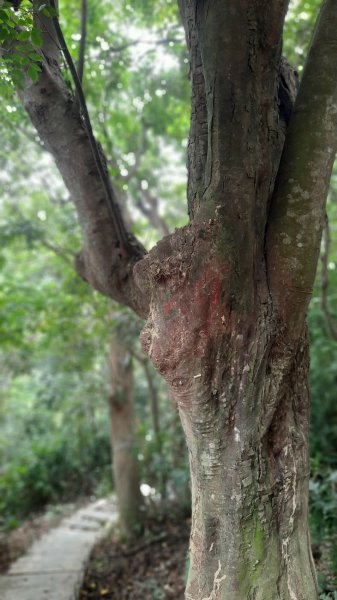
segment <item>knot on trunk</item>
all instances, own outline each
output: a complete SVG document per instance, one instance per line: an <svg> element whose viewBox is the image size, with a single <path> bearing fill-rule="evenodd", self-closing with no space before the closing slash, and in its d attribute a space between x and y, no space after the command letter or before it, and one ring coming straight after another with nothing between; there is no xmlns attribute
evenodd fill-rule
<svg viewBox="0 0 337 600"><path fill-rule="evenodd" d="M229 320L228 283L230 270L223 256L220 261L215 244L209 243L216 239L212 222L178 230L174 234L165 238L141 261L135 267L136 284L151 297L149 317L141 335L143 349L151 359L157 369L165 378L179 404L188 407L193 402L205 402L202 390L206 382L210 382L214 369L215 358L212 353L219 340L225 335Z"/></svg>

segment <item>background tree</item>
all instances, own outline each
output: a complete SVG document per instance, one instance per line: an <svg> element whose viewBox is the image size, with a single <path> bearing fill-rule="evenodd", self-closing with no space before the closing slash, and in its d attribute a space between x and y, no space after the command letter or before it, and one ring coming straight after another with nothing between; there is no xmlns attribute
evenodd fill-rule
<svg viewBox="0 0 337 600"><path fill-rule="evenodd" d="M3 107L3 117L8 126L8 145L3 146L2 157L3 165L7 174L4 187L5 206L3 212L3 217L6 223L2 231L2 240L7 246L7 251L17 249L18 239L26 240L34 253L34 260L43 247L47 253L45 259L47 265L49 260L53 265L55 256L68 263L71 269L74 253L78 247L77 229L73 217L73 211L65 190L61 188L56 175L51 180L50 175L52 167L46 156L41 156L44 147L40 144L36 150L32 145L37 139L29 128L19 107L14 105L11 98L11 104ZM149 217L155 227L167 227L159 214L158 199L151 196L148 191L148 179L151 175L152 182L158 179L146 164L149 160L146 153L153 156L157 149L152 139L151 145L145 142L145 138L153 136L153 131L156 127L156 118L145 126L141 121L138 107L131 116L128 101L124 96L123 103L117 107L110 125L118 128L120 119L126 124L128 119L130 135L136 144L137 153L129 154L122 148L114 151L114 161L109 160L117 181L115 192L126 202L127 188L131 186L131 192L135 199L136 204L141 206L141 212L145 214L144 224ZM141 449L138 455L142 462L142 479L156 488L158 476L162 483L165 469L173 475L170 480L170 488L175 487L175 480L179 481L179 486L181 490L181 470L177 461L177 452L174 460L170 466L170 444L168 432L174 423L173 415L166 415L164 419L166 426L159 442L155 433L156 443L152 441L151 426L147 417L147 411L142 408L140 415L138 410L138 423L141 416L143 424L139 431L138 440L133 445ZM106 344L106 334L102 335L106 321L106 313L110 312L105 301L96 297L92 298L94 309L88 311L88 307L76 293L77 288L73 286L73 307L79 302L87 313L88 321L82 331L87 331L89 341L91 335L95 337L92 350L97 361L98 355L104 363L102 353ZM115 44L116 33L111 32L111 38L108 42L99 35L103 31L100 22L103 15L92 10L89 14L95 35L89 41L86 48L86 57L91 66L91 73L96 76L104 70L107 57L107 49ZM17 508L10 504L5 488L14 496L18 497L16 484L9 474L17 468L15 479L19 479L20 457L16 456L16 463L11 462L10 457L15 448L14 444L7 448L6 467L9 477L3 479L4 512L8 515L5 522L9 523L9 515L18 516L25 513L25 508L18 503ZM163 76L167 76L167 71L161 67L160 72L153 74L153 81L149 80L149 85L152 85L153 102L157 105L158 118L160 122L157 126L157 136L165 134L165 125L162 118L163 112L158 104L163 102L164 83ZM153 46L168 45L168 40L163 44L157 32L156 39L150 31L148 42L138 29L137 34L143 42L143 50L146 49L143 68L147 74L151 71L149 64L153 62ZM128 49L138 45L140 40L135 39L132 43L119 44L117 48L112 47L111 54L119 57L120 64L123 60L128 64L132 58L126 55ZM55 479L44 483L44 487L48 489L41 496L40 504L48 500L58 499ZM8 310L13 304L13 298L8 286L4 291L4 317L8 322ZM51 328L52 314L49 309L49 318L48 329L52 331L47 343L55 346L57 326L57 317ZM74 337L73 324L75 316L71 322L70 314L60 331L65 332L70 339ZM121 90L121 95L125 94L123 84L125 77L125 66L117 72L115 83ZM88 362L85 367L78 366L80 371L85 368L89 380L92 375L93 386L97 380L98 372L91 374L90 369L96 369L96 364ZM89 87L86 96L90 103L93 94L93 100L100 102L101 98L96 92L102 89L102 85L98 86L96 81L96 86L92 86L92 94ZM182 185L179 181L168 184L163 176L162 184L168 197L171 188L176 191ZM23 138L27 151L20 159L20 165L16 163L15 152L19 150L18 145ZM165 446L165 458L160 461L155 457L154 446L159 444ZM144 403L144 396L147 392L147 387L141 384L137 393L137 401L141 407ZM179 213L175 202L171 202L171 214L167 217L170 224L174 223ZM98 483L96 479L85 486L77 484L76 493L89 491ZM105 118L102 133L106 142L109 142L110 122ZM136 74L135 81L128 79L128 84L136 88L131 99L137 97L140 77ZM62 295L54 302L59 304L59 316L67 310L63 303ZM25 298L28 290L22 290L20 301L20 311L24 310ZM115 310L116 320L129 320L124 312ZM32 202L27 201L26 185L30 178ZM102 328L92 325L91 320L97 317L103 319ZM27 509L37 508L33 494L28 500ZM82 352L79 352L80 342L75 353L73 347L69 347L69 352L80 359ZM178 127L172 139L179 146L181 138ZM103 380L97 388L97 395L100 393L107 394ZM69 9L70 27L77 28L73 21L74 12ZM62 336L60 342L60 350L63 358L66 345ZM17 322L18 318L17 312L11 310L12 324ZM93 399L95 412L100 411L101 403L96 404L96 393ZM15 340L11 339L13 348L20 346L20 336ZM82 437L83 453L85 450L85 439L89 439L88 431ZM139 173L135 173L131 168L133 161L137 162ZM5 281L8 276L8 270L12 269L10 262L3 274ZM75 233L71 238L63 234L70 229ZM91 45L93 46L95 65L92 65L91 54ZM20 273L21 264L17 259L14 266ZM51 370L48 379L53 376L53 367L55 363L51 362L50 366ZM166 116L166 125L172 124L173 119ZM154 94L161 80L160 95ZM87 462L83 460L83 473L88 469ZM77 368L77 363L73 361L67 368ZM106 479L100 485L102 490L106 489ZM25 479L21 478L20 489L25 486ZM69 415L66 411L64 418L70 424ZM106 428L102 429L102 435L106 441ZM146 232L146 238L151 240L151 232ZM102 462L106 461L106 453L102 453ZM52 427L49 432L51 436L56 434ZM39 323L33 322L31 327L39 327ZM25 384L30 385L28 372ZM62 395L64 389L59 389L57 396ZM48 266L39 271L41 278L44 269L48 270ZM147 102L151 101L152 97L147 93ZM32 161L37 166L32 173ZM98 467L97 474L99 479L102 474ZM41 183L45 189L44 193L40 191ZM30 276L30 271L26 270L25 277ZM39 415L38 406L36 406L35 415ZM102 377L106 376L104 368L101 372ZM172 63L168 62L168 68L172 70ZM20 290L21 281L17 281L17 286ZM35 456L34 460L39 461L41 456ZM162 142L167 151L168 143ZM69 488L70 496L75 491ZM62 408L67 410L66 401ZM88 301L91 295L87 289ZM6 396L13 396L6 390ZM29 463L23 467L29 470ZM46 444L45 440L41 440L41 445ZM52 199L52 207L47 203ZM64 442L58 438L57 444ZM115 318L109 323L113 326ZM160 196L164 190L158 190ZM95 461L95 452L91 458ZM36 484L43 487L41 481ZM45 352L50 347L45 345ZM161 392L160 401L164 400ZM96 432L91 432L94 438ZM72 436L73 442L77 436ZM137 451L132 456L137 457ZM12 246L8 246L12 239ZM134 495L130 501L134 502ZM175 72L178 66L174 65ZM162 28L159 33L163 35ZM26 303L25 310L29 308ZM144 166L139 163L144 161ZM139 232L141 227L138 222ZM23 331L25 326L26 320L23 325ZM82 390L83 395L87 392ZM75 49L77 44L73 43ZM137 375L139 380L139 369ZM149 49L152 53L150 57Z"/></svg>

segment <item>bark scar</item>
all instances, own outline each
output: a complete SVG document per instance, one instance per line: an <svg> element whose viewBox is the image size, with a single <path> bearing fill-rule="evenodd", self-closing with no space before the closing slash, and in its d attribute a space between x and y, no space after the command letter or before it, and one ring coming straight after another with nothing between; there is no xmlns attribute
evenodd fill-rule
<svg viewBox="0 0 337 600"><path fill-rule="evenodd" d="M214 575L214 579L212 592L211 592L210 596L202 598L202 600L216 600L218 592L219 592L221 583L226 579L226 574L221 577L219 577L221 572L222 566L220 560L219 561L219 565L217 570Z"/></svg>

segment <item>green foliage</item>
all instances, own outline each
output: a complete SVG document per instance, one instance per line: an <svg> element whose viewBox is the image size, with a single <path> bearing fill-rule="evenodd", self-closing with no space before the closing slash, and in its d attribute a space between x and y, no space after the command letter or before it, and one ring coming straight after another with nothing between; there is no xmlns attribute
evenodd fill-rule
<svg viewBox="0 0 337 600"><path fill-rule="evenodd" d="M290 5L285 24L285 32L283 46L283 51L288 60L297 70L300 75L303 70L308 49L311 37L321 2L321 0L294 0Z"/></svg>
<svg viewBox="0 0 337 600"><path fill-rule="evenodd" d="M337 528L337 470L324 475L322 474L317 474L311 479L310 484L311 514L312 532L315 538L319 540L325 536L334 534Z"/></svg>
<svg viewBox="0 0 337 600"><path fill-rule="evenodd" d="M1 338L0 365L6 375L0 398L1 512L4 525L9 525L47 502L90 491L107 492L111 487L108 421L107 411L108 379L105 356L110 333L116 327L123 327L131 347L139 333L139 321L130 318L129 311L110 306L109 302L91 291L73 272L74 255L80 248L80 237L73 207L50 161L40 146L16 98L10 97L17 82L8 61L16 61L18 74L29 70L28 75L36 81L41 36L33 21L30 4L23 3L17 14L10 9L11 20L26 19L26 25L20 31L15 24L15 50L4 59L8 101L0 109L6 135L0 149L0 165L6 176L1 180L3 204L0 208L0 332ZM107 152L109 169L120 187L123 202L136 207L146 188L151 188L161 211L166 203L168 226L179 225L184 204L185 186L182 168L169 172L169 163L183 164L183 145L188 129L188 86L184 62L183 34L177 22L176 3L149 2L146 10L141 2L126 6L122 3L89 3L84 88L94 127ZM170 494L187 482L186 452L182 442L181 457L172 454L176 429L180 430L175 413L165 407L167 395L157 384L162 415L162 433L156 439L149 407L148 390L142 369L137 370L136 398L139 423L138 451L142 466L142 480L158 490L167 486ZM74 0L73 4L61 3L61 22L71 51L76 62L81 2ZM146 218L137 211L134 229L148 246L161 234L149 227ZM35 44L33 62L22 62L18 48L28 48L28 44ZM160 65L155 50L160 51Z"/></svg>
<svg viewBox="0 0 337 600"><path fill-rule="evenodd" d="M15 454L9 464L3 464L0 485L0 526L7 527L17 523L19 519L43 507L48 503L60 500L64 501L92 492L106 470L110 470L110 456L109 439L107 435L95 437L94 444L90 443L88 448L80 450L78 439L67 431L66 436L63 432L38 435L34 436L30 435L29 444L20 444L20 448ZM39 417L37 413L33 427L40 428Z"/></svg>
<svg viewBox="0 0 337 600"><path fill-rule="evenodd" d="M20 10L15 11L11 3L5 1L0 11L0 45L2 48L0 62L0 80L3 87L2 91L2 95L12 96L13 90L13 86L21 88L26 73L34 82L39 78L41 57L38 50L42 45L42 37L40 29L34 22L34 15L30 3L26 2L21 3Z"/></svg>

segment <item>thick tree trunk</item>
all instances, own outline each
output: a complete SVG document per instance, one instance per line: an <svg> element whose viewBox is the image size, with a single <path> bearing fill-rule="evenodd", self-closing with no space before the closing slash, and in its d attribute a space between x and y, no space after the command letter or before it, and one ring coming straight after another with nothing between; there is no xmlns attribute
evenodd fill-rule
<svg viewBox="0 0 337 600"><path fill-rule="evenodd" d="M186 599L261 600L309 600L318 598L308 531L307 510L309 463L308 458L308 430L307 343L304 342L297 355L291 358L290 365L286 356L278 360L277 371L285 369L280 389L276 390L270 375L277 376L273 362L263 350L255 356L247 355L238 360L234 373L214 396L212 426L196 422L182 407L181 412L190 452L193 504L194 508L191 541L191 565L186 595ZM259 410L265 401L274 407L276 398L278 408L268 416L268 410ZM236 404L230 386L236 389L240 380ZM255 335L264 337L261 325ZM226 356L219 359L225 364Z"/></svg>
<svg viewBox="0 0 337 600"><path fill-rule="evenodd" d="M284 179L276 178L294 96L291 70L280 58L279 43L287 0L267 5L238 0L234 3L182 0L180 4L190 55L192 90L192 111L188 158L190 225L163 240L133 269L143 292L151 297L150 314L142 335L143 345L159 372L165 377L177 401L190 454L193 520L190 549L190 567L185 600L317 600L317 589L308 533L308 422L309 418L308 367L308 344L305 329L305 317L313 281L320 221L315 222L310 259L303 252L300 205L306 222L313 221L311 204L323 202L325 192L317 185L311 195L297 179L300 170L291 168L300 150L286 144L281 173L287 173L289 152L291 190L301 191L295 214L291 212L292 195L284 197ZM290 132L296 131L296 119L291 120ZM287 226L292 231L288 249ZM303 261L310 262L304 276ZM329 152L324 171L329 169ZM308 76L302 78L305 90ZM295 274L301 274L298 286ZM327 119L329 140L331 127Z"/></svg>
<svg viewBox="0 0 337 600"><path fill-rule="evenodd" d="M193 517L190 551L190 566L186 600L316 600L317 592L309 539L307 518L309 397L307 381L308 363L308 343L305 333L291 343L285 343L284 331L276 320L266 283L257 283L249 309L244 314L234 299L226 296L229 274L225 259L217 262L216 225L207 223L177 233L157 246L136 268L141 285L152 285L151 316L142 335L144 348L167 381L178 404L190 455Z"/></svg>
<svg viewBox="0 0 337 600"><path fill-rule="evenodd" d="M133 373L131 356L119 339L115 338L110 346L109 357L111 376L112 392L109 398L113 467L113 472L120 518L120 523L123 533L134 534L140 531L144 517L142 496L140 490L140 477L135 451L134 412L133 403Z"/></svg>

